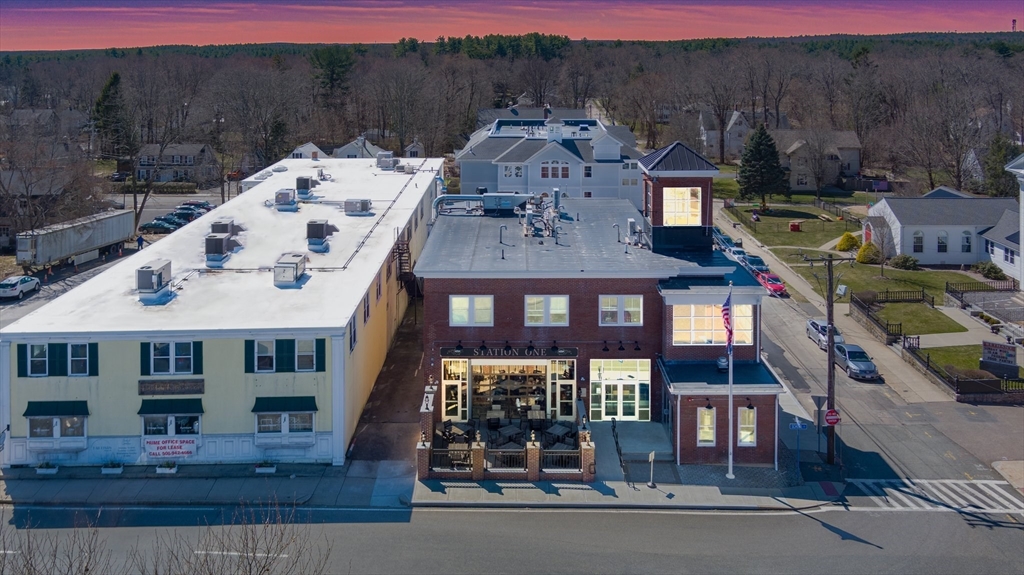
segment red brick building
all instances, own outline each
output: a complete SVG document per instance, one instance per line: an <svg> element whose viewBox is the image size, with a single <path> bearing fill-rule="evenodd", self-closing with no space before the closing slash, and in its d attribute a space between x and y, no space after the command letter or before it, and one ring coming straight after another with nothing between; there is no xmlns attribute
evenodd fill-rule
<svg viewBox="0 0 1024 575"><path fill-rule="evenodd" d="M782 388L760 360L760 302L765 292L743 267L713 249L711 187L715 167L687 147L677 142L642 159L646 208L642 214L626 199L562 199L554 189L551 198L508 194L441 198L428 242L414 270L424 285L424 339L427 373L438 384L437 419L455 421L482 420L501 414L511 421L528 409L542 410L547 420L557 421L647 421L668 427L679 462L725 462L728 429L723 380L715 361L726 353L721 307L732 285L736 403L737 462L771 464L775 456L775 401Z"/></svg>

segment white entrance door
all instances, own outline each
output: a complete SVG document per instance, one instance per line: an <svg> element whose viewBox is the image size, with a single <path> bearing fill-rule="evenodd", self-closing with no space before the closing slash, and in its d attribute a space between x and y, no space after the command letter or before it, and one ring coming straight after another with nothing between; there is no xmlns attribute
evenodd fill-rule
<svg viewBox="0 0 1024 575"><path fill-rule="evenodd" d="M604 420L650 421L650 360L591 360L591 420L597 421Z"/></svg>

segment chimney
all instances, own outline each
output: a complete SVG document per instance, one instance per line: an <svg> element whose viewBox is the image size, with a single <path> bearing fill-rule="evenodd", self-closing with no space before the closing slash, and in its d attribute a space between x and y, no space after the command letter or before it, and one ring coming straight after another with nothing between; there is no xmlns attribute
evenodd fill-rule
<svg viewBox="0 0 1024 575"><path fill-rule="evenodd" d="M152 261L136 269L136 287L141 302L148 305L158 305L166 302L171 296L170 284L171 278L171 261L164 259Z"/></svg>

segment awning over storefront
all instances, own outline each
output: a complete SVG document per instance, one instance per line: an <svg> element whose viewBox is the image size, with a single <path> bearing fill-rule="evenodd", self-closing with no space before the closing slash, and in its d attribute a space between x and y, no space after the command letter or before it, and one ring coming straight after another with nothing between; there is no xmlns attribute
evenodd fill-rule
<svg viewBox="0 0 1024 575"><path fill-rule="evenodd" d="M138 415L186 415L201 414L205 413L202 404L202 398L184 398L182 399L173 399L143 400Z"/></svg>
<svg viewBox="0 0 1024 575"><path fill-rule="evenodd" d="M303 412L314 412L318 410L314 396L285 396L281 397L257 397L252 412L257 413Z"/></svg>
<svg viewBox="0 0 1024 575"><path fill-rule="evenodd" d="M89 416L87 401L29 401L23 417L50 417L73 416Z"/></svg>

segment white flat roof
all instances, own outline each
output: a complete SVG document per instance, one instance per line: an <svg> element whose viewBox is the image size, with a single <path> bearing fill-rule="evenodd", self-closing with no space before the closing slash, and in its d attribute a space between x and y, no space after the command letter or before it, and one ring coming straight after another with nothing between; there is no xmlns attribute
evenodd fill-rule
<svg viewBox="0 0 1024 575"><path fill-rule="evenodd" d="M417 168L413 174L379 170L374 159L325 159L284 159L273 167L286 167L230 201L112 267L2 330L5 338L63 335L104 339L120 333L155 333L168 336L206 331L307 330L342 332L392 251L397 232L406 226L425 195L433 191L444 160L440 159L402 159L403 164ZM164 305L143 305L135 286L137 268L157 259L171 260L174 297ZM243 247L235 251L219 271L206 266L205 243L212 221L230 219L245 229L235 237ZM300 202L297 212L280 212L272 206L277 190L294 189L299 175L316 180L321 169L332 177L313 185L312 198L332 203ZM286 252L308 253L306 281L297 288L287 289L274 286L273 265ZM306 239L306 221L323 218L340 230L329 237L329 253L309 252ZM346 216L342 204L345 199L371 199L371 216Z"/></svg>

